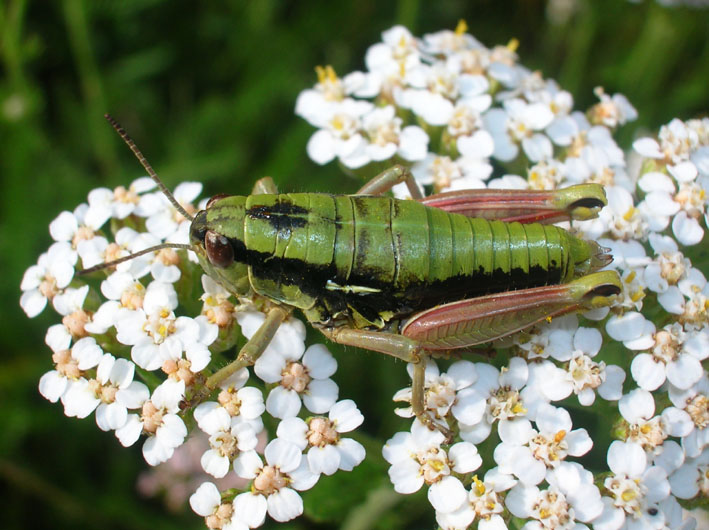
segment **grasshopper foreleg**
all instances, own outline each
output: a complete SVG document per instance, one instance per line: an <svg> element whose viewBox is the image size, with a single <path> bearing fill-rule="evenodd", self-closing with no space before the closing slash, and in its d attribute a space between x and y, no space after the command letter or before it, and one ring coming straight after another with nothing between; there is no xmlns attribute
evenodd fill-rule
<svg viewBox="0 0 709 530"><path fill-rule="evenodd" d="M242 368L253 365L269 345L282 322L289 316L289 310L276 305L269 310L264 321L254 334L241 349L235 360L208 377L203 387L198 390L189 400L189 406L195 406L208 397L225 380Z"/></svg>

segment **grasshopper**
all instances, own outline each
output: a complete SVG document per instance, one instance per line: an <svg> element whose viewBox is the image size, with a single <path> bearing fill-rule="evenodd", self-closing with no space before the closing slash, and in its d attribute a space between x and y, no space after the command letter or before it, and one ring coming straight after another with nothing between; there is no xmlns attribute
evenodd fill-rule
<svg viewBox="0 0 709 530"><path fill-rule="evenodd" d="M265 322L240 351L235 362L213 374L192 401L203 399L235 370L254 363L292 310L299 309L311 325L333 342L383 353L413 364L412 410L425 425L452 434L425 412L424 378L426 359L491 342L557 316L610 305L622 288L616 271L601 271L613 258L594 241L585 241L550 223L566 220L594 218L607 201L601 185L584 184L553 191L503 190L469 190L422 197L409 170L400 164L385 171L352 195L309 193L279 194L271 178L258 180L250 196L214 196L193 218L178 204L124 130L107 114L107 118L176 209L191 221L190 245L164 244L82 272L90 272L162 247L184 248L195 252L204 271L236 297L260 296L269 301ZM384 195L393 185L405 181L415 200L398 200Z"/></svg>

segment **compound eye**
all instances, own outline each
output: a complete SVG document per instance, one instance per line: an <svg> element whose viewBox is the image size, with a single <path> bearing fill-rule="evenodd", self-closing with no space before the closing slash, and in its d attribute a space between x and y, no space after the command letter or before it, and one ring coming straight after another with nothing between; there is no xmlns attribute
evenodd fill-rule
<svg viewBox="0 0 709 530"><path fill-rule="evenodd" d="M207 256L211 264L219 268L228 268L234 261L234 250L229 240L222 235L212 230L208 230L205 235L205 248Z"/></svg>
<svg viewBox="0 0 709 530"><path fill-rule="evenodd" d="M208 209L216 202L222 199L230 196L229 194L221 193L222 194L217 194L211 197L208 201L206 205L206 209Z"/></svg>

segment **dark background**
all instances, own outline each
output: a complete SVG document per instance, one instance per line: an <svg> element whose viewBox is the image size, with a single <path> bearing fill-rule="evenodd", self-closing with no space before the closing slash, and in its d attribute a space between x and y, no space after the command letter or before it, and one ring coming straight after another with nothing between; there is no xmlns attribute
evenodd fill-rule
<svg viewBox="0 0 709 530"><path fill-rule="evenodd" d="M170 188L187 179L204 182L206 196L220 192L246 193L257 178L271 174L282 190L352 192L358 187L333 164L319 168L306 157L305 146L314 129L292 113L297 94L315 83L314 66L330 64L342 75L362 67L366 48L379 40L382 31L400 22L417 35L453 27L463 17L474 36L489 47L519 38L521 63L558 81L574 95L577 109L594 104L593 87L603 85L608 93L623 92L637 108L641 117L618 135L625 148L639 131L654 131L674 117L687 119L706 115L709 104L709 11L686 8L662 8L654 2L631 3L621 0L510 1L482 0L475 1L359 0L355 2L254 0L246 1L77 0L57 1L4 0L0 5L0 175L0 253L2 280L0 399L0 527L7 528L202 528L202 521L187 508L167 511L161 498L145 499L136 492L136 477L147 468L137 446L123 450L111 433L100 433L92 417L84 421L63 417L60 405L47 403L37 392L38 377L51 368L50 351L43 343L46 327L56 321L51 310L29 321L18 305L22 272L51 244L47 226L61 210L75 208L93 187L126 185L145 172L101 116L109 111L125 126ZM379 451L381 443L404 425L392 413L391 393L406 384L404 367L367 352L338 351L340 396L354 398L367 418L361 434L371 460L358 475L324 482L306 498L306 507L322 527L367 525L367 514L381 528L433 525L423 496L392 497ZM288 528L308 528L317 524L301 517ZM571 6L566 18L559 15L559 5Z"/></svg>

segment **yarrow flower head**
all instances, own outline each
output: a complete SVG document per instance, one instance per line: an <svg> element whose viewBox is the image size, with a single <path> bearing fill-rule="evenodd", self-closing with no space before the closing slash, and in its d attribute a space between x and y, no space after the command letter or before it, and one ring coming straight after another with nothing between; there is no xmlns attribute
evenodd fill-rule
<svg viewBox="0 0 709 530"><path fill-rule="evenodd" d="M407 360L412 384L393 395L406 427L388 436L382 451L395 492L408 495L424 489L436 520L442 529L565 528L690 528L695 522L681 511L686 500L704 506L709 492L709 381L705 366L709 348L709 289L699 248L707 225L709 177L709 119L674 120L632 144L641 169L635 170L614 135L639 115L626 96L594 89L597 102L587 109L576 110L572 93L519 63L517 40L490 49L472 37L464 24L419 38L400 25L387 30L365 53L365 69L340 76L331 66L316 67L317 82L298 96L295 112L315 128L305 150L316 164L339 163L351 174L372 176L386 166L411 169L408 182L374 181L402 199L472 203L479 209L461 213L493 221L479 225L494 234L495 248L475 248L475 261L492 259L499 274L492 295L519 296L518 271L527 271L544 290L601 268L617 271L620 287L614 303L579 314L577 307L564 306L528 324L524 307L499 316L494 310L457 324L455 337L499 337L463 350L433 350L405 335L414 311L393 315L387 306L397 290L330 280L325 293L308 290L309 279L291 272L286 262L296 224L288 228L275 210L251 212L275 229L282 276L263 277L260 263L249 263L238 279L219 260L239 251L228 238L205 234L206 251L189 245L192 216L206 207L200 183L184 182L173 192L179 208L143 176L126 188L93 190L75 210L62 212L48 227L53 243L26 272L21 283L20 306L31 319L50 306L60 317L44 337L52 352L52 368L40 378L39 392L51 402L61 402L66 415L83 419L94 413L99 429L113 431L121 445L130 446L142 439L142 455L150 465L164 464L196 429L203 444L194 464L213 478L197 487L188 502L210 529L241 530L293 519L311 510L303 492L322 486L340 501L332 474L355 470L375 441L356 432L365 419L353 400L340 398L336 358L327 345L309 343L298 307L310 318L326 306L331 318L314 326L342 344L366 345ZM523 196L533 203L571 185L604 190L609 205L599 211L594 199L572 201L584 220L565 221L539 214L534 221L558 222L576 237L596 240L599 248L572 265L574 238L565 239L507 207L505 196ZM467 238L449 217L439 224L433 207L420 241ZM358 266L346 242L338 241L333 258ZM359 245L369 235L357 212L352 241ZM528 263L511 250L522 235L530 248ZM455 264L442 274L441 288L456 279ZM397 253L394 275L411 271ZM500 337L489 330L515 328L522 332ZM388 234L402 229L393 209ZM592 450L608 456L604 463L593 458ZM310 230L309 242L322 237Z"/></svg>

